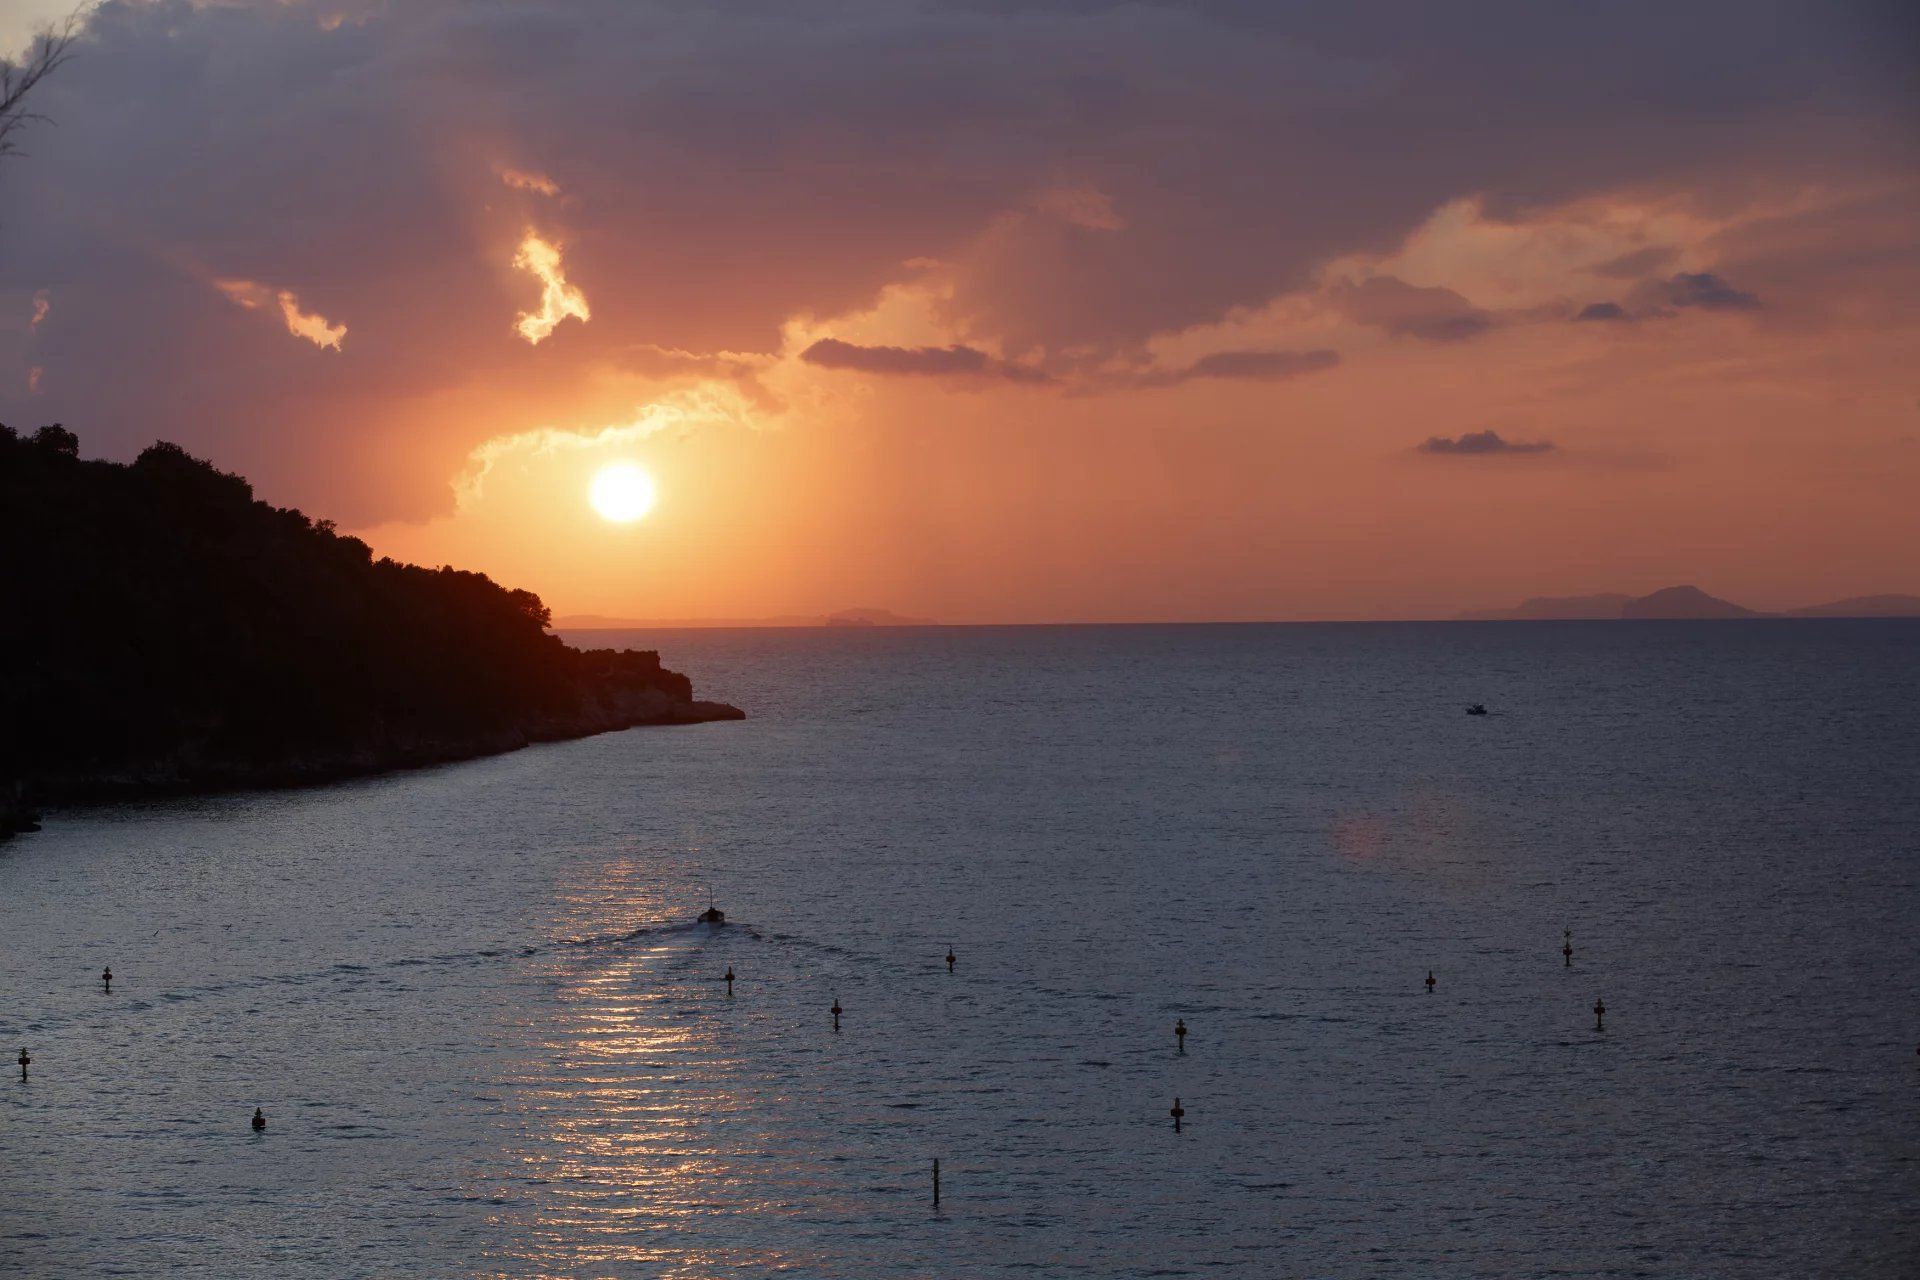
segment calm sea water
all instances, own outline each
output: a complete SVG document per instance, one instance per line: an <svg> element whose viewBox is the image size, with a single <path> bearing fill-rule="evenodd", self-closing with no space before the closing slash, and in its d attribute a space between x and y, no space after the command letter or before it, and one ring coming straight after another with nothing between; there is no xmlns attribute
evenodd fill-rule
<svg viewBox="0 0 1920 1280"><path fill-rule="evenodd" d="M746 723L630 732L355 784L67 813L0 853L0 1049L35 1057L28 1084L0 1075L0 1268L34 1275L375 1276L1916 1276L1920 1261L1920 624L1764 622L634 633L752 716ZM734 925L690 925L711 884Z"/></svg>

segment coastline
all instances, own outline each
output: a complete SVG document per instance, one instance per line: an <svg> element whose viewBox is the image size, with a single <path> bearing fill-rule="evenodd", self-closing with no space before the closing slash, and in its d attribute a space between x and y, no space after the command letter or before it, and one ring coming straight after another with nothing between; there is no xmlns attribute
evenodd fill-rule
<svg viewBox="0 0 1920 1280"><path fill-rule="evenodd" d="M270 760L244 759L184 744L163 757L108 769L33 774L0 782L0 842L38 830L43 810L132 799L310 787L504 754L542 743L567 741L636 728L678 726L744 720L747 713L732 704L678 696L678 673L659 671L659 683L625 684L610 679L583 694L581 704L570 713L542 715L522 722L457 733L393 734L340 747L303 750Z"/></svg>

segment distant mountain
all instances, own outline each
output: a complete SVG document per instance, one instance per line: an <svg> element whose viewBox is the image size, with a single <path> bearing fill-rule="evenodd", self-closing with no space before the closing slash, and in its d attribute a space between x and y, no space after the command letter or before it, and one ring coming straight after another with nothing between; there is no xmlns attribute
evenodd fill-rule
<svg viewBox="0 0 1920 1280"><path fill-rule="evenodd" d="M1619 619L1625 606L1634 599L1630 595L1618 593L1605 593L1587 596L1530 598L1513 608L1469 611L1458 615L1463 620L1576 620Z"/></svg>
<svg viewBox="0 0 1920 1280"><path fill-rule="evenodd" d="M854 608L827 615L791 615L751 618L710 618L648 619L588 614L562 616L551 623L551 630L646 630L785 627L898 627L939 625L935 620L896 614L888 610L876 608Z"/></svg>
<svg viewBox="0 0 1920 1280"><path fill-rule="evenodd" d="M1710 595L1691 585L1665 588L1629 601L1623 605L1619 616L1624 619L1643 620L1727 619L1759 616L1756 612Z"/></svg>
<svg viewBox="0 0 1920 1280"><path fill-rule="evenodd" d="M1484 621L1525 620L1593 620L1726 619L1771 617L1826 618L1920 617L1920 596L1897 594L1863 596L1771 614L1753 610L1710 595L1695 586L1674 586L1639 597L1617 594L1530 598L1516 607L1475 610L1458 614L1459 620Z"/></svg>
<svg viewBox="0 0 1920 1280"><path fill-rule="evenodd" d="M1920 617L1920 596L1900 594L1881 594L1867 596L1853 597L1825 604L1809 606L1787 611L1785 617L1843 617L1860 618L1883 617Z"/></svg>
<svg viewBox="0 0 1920 1280"><path fill-rule="evenodd" d="M896 614L886 609L874 608L856 608L838 612L825 618L824 624L830 626L871 626L884 627L929 626L938 625L934 620Z"/></svg>

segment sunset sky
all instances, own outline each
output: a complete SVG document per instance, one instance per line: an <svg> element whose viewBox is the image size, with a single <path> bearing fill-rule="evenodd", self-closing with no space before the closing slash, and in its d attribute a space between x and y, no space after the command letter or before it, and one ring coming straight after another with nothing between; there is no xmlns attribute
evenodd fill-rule
<svg viewBox="0 0 1920 1280"><path fill-rule="evenodd" d="M162 438L250 477L262 498L336 520L387 555L472 568L541 594L556 612L663 618L774 616L872 605L957 622L1432 617L1542 594L1647 590L1685 581L1761 609L1920 586L1920 19L1900 3L1098 3L534 3L529 0L109 0L36 104L49 117L0 168L0 419L19 429L63 421L90 455L124 460ZM607 520L588 498L596 472L626 461L653 481L652 507L633 521ZM0 0L0 42L17 50L50 4Z"/></svg>

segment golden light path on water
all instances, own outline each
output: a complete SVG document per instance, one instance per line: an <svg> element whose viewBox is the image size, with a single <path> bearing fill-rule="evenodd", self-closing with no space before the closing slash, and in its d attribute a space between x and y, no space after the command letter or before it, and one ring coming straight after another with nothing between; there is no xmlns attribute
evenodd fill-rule
<svg viewBox="0 0 1920 1280"><path fill-rule="evenodd" d="M515 1181L541 1188L543 1202L520 1262L571 1276L581 1267L646 1268L651 1275L697 1277L810 1262L789 1252L751 1247L714 1248L726 1231L702 1230L702 1220L741 1214L789 1214L802 1196L817 1202L825 1183L791 1186L788 1196L767 1176L781 1165L804 1169L803 1153L768 1130L761 1106L778 1100L738 1086L754 1072L741 1058L740 1023L758 1019L726 991L706 948L725 935L688 921L687 899L662 892L657 862L626 858L574 869L582 878L556 888L558 936L617 941L573 948L554 968L555 996L536 1059L517 1080L524 1139L515 1155ZM740 1170L743 1159L761 1166L750 1178Z"/></svg>

